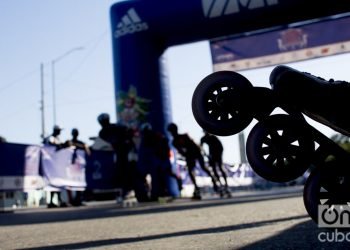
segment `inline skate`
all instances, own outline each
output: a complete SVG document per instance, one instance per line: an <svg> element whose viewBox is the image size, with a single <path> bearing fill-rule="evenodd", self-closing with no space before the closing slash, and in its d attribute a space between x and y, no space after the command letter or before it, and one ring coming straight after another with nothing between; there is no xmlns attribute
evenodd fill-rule
<svg viewBox="0 0 350 250"><path fill-rule="evenodd" d="M192 102L192 110L196 121L204 129L210 133L220 136L227 136L236 134L242 131L255 119L256 123L250 131L246 141L246 153L248 161L254 171L260 176L267 180L275 182L289 182L303 175L308 170L310 173L305 183L303 196L305 208L312 219L317 223L318 217L318 205L324 205L347 204L350 200L350 175L349 171L350 159L350 154L339 145L330 139L308 123L306 117L310 118L325 125L346 136L350 136L350 123L347 117L347 102L350 98L350 83L343 81L326 80L284 65L279 65L272 70L269 80L272 88L260 87L254 87L250 81L241 74L231 71L221 71L210 74L200 82L193 93Z"/></svg>

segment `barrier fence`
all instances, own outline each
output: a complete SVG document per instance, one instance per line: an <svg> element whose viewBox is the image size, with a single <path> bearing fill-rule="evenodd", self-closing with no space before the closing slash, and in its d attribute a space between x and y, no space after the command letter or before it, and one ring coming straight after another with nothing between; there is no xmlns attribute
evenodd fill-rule
<svg viewBox="0 0 350 250"><path fill-rule="evenodd" d="M54 147L8 143L2 143L0 146L0 191L13 190L22 190L26 191L45 188L49 186L58 188L67 187L74 189L111 189L116 188L116 184L115 177L117 173L116 168L114 163L115 159L114 153L110 151L91 150L91 155L86 155L83 150L77 150L73 147L57 150ZM226 170L229 178L229 184L233 186L248 185L253 183L254 173L247 164L238 164L234 165L224 164ZM182 177L184 185L190 185L191 182L186 169L185 162L181 160L177 160L176 173ZM196 176L203 185L211 185L207 175L200 168L196 168Z"/></svg>
<svg viewBox="0 0 350 250"><path fill-rule="evenodd" d="M112 151L92 150L90 155L86 155L83 150L77 150L73 147L56 150L55 147L34 145L29 145L10 143L0 143L0 198L7 195L11 192L21 191L27 193L37 190L45 191L55 189L88 190L92 192L104 190L113 190L117 189L118 185L116 181L117 171L115 163L116 157ZM276 185L265 180L256 175L247 162L232 165L224 164L228 178L228 186L237 188L242 187L264 188ZM191 181L184 161L180 159L176 159L175 170L177 175L181 176L183 183L182 197L191 196L194 188ZM200 187L206 187L210 189L212 185L211 179L207 175L200 167L195 168L196 175L196 179Z"/></svg>

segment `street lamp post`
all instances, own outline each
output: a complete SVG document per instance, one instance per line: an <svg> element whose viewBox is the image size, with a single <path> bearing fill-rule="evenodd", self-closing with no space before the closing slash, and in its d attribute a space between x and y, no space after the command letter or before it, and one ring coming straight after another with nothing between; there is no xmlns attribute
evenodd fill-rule
<svg viewBox="0 0 350 250"><path fill-rule="evenodd" d="M76 51L82 50L85 48L81 47L76 47L71 49L55 59L51 61L52 82L52 86L53 110L53 122L55 126L56 124L56 120L57 116L56 111L56 101L55 78L55 64L67 56Z"/></svg>

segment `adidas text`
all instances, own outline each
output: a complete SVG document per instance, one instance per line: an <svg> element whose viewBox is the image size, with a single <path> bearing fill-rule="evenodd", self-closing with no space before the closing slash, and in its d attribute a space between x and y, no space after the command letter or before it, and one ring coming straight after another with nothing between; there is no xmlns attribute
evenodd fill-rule
<svg viewBox="0 0 350 250"><path fill-rule="evenodd" d="M147 23L143 22L145 23L130 24L132 25L125 26L116 30L114 34L115 38L119 38L120 37L128 34L132 34L136 32L144 31L148 29L148 27Z"/></svg>

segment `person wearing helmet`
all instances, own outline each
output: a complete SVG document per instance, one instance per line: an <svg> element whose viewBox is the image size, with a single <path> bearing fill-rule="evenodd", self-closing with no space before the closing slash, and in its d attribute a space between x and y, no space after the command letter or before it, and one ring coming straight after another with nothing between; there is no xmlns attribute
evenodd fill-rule
<svg viewBox="0 0 350 250"><path fill-rule="evenodd" d="M219 190L217 183L219 183L217 179L213 176L209 169L205 166L204 159L200 148L187 133L181 134L178 133L178 126L174 123L170 123L167 128L169 132L173 137L172 144L181 155L185 157L189 175L195 187L193 195L193 199L201 199L200 191L199 187L196 182L194 170L197 162L198 162L200 166L205 172L212 180L213 186L215 191L218 192Z"/></svg>
<svg viewBox="0 0 350 250"><path fill-rule="evenodd" d="M110 143L117 157L116 167L117 169L117 181L118 185L122 190L122 195L123 199L128 198L128 194L131 193L132 185L133 180L130 179L130 167L129 154L135 147L132 136L133 136L128 127L122 124L118 123L110 123L110 116L106 113L102 113L96 118L101 126L101 128L98 134L100 138L109 143Z"/></svg>

